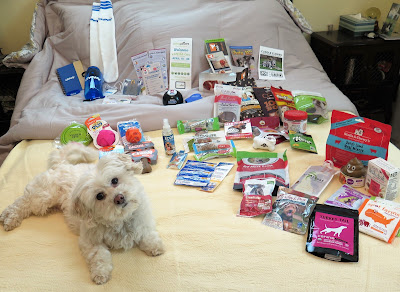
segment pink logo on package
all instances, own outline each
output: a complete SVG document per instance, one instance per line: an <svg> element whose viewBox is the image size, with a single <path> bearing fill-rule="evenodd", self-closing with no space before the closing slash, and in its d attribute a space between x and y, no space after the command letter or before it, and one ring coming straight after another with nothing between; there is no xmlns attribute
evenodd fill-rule
<svg viewBox="0 0 400 292"><path fill-rule="evenodd" d="M344 217L325 213L316 212L315 217L314 224L315 224L314 228L313 239L312 238L313 245L317 247L328 248L339 250L354 256L354 219L348 217Z"/></svg>

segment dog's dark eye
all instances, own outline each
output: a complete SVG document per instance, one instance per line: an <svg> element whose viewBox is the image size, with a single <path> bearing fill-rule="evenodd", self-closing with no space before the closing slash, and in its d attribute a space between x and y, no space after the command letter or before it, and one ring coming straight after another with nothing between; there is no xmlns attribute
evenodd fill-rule
<svg viewBox="0 0 400 292"><path fill-rule="evenodd" d="M118 183L118 178L114 178L111 180L111 184L113 185L117 185Z"/></svg>
<svg viewBox="0 0 400 292"><path fill-rule="evenodd" d="M103 200L105 198L105 194L101 192L97 194L96 197L97 200Z"/></svg>

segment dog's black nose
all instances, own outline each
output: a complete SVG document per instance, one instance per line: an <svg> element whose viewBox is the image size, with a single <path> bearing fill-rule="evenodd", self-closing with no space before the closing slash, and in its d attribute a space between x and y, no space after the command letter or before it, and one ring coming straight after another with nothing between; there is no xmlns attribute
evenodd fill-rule
<svg viewBox="0 0 400 292"><path fill-rule="evenodd" d="M114 201L115 204L120 205L125 203L125 199L123 195L121 194L117 194L119 195L115 196Z"/></svg>

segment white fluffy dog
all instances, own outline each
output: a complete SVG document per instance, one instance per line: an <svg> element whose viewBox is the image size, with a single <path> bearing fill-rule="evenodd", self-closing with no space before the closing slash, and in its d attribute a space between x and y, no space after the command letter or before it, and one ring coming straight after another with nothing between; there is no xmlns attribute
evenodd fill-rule
<svg viewBox="0 0 400 292"><path fill-rule="evenodd" d="M142 172L142 163L133 163L129 155L119 154L112 154L102 157L97 164L91 163L97 160L98 153L93 149L74 143L52 152L49 159L49 169L35 177L25 188L24 195L20 197L3 211L0 218L5 230L9 231L19 226L24 218L34 215L44 215L56 207L62 210L68 224L75 233L79 235L79 244L81 251L87 262L90 270L92 280L98 284L104 284L110 279L113 266L109 249L129 249L136 246L150 256L157 256L164 252L163 244L156 229L156 224L151 212L149 201L140 182L132 175Z"/></svg>

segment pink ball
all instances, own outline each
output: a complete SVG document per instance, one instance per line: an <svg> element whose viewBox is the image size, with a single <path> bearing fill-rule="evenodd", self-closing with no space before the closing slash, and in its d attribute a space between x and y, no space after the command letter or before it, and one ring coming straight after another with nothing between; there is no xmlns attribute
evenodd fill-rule
<svg viewBox="0 0 400 292"><path fill-rule="evenodd" d="M113 131L109 130L101 130L98 135L96 141L98 145L102 147L111 146L115 141L115 135Z"/></svg>

